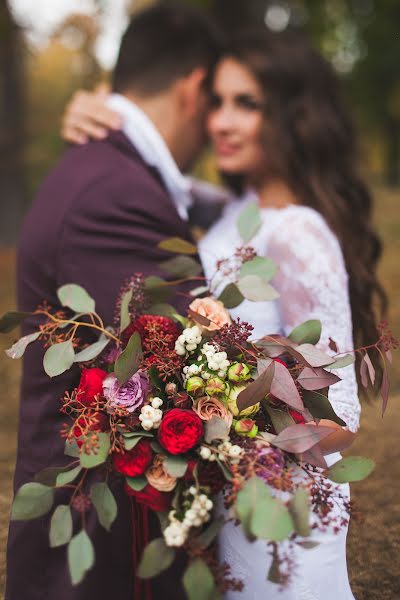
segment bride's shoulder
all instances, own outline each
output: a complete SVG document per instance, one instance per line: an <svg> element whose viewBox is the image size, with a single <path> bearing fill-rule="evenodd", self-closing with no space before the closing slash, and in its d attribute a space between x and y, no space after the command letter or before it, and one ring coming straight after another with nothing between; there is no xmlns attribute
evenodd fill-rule
<svg viewBox="0 0 400 600"><path fill-rule="evenodd" d="M318 242L322 240L325 244L329 243L338 246L338 241L337 237L328 224L323 215L313 208L302 205L292 204L279 211L275 231L276 235L282 235L288 238L298 240L300 239Z"/></svg>

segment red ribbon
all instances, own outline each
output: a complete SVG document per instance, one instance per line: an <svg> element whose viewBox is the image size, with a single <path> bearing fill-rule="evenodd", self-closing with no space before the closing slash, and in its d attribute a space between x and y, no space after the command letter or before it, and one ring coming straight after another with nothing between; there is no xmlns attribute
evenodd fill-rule
<svg viewBox="0 0 400 600"><path fill-rule="evenodd" d="M134 600L152 600L152 595L151 584L149 580L142 579L137 576L137 571L142 554L145 547L149 541L149 524L148 507L138 503L134 497L130 497L131 502L132 514L133 540L133 561L134 583Z"/></svg>

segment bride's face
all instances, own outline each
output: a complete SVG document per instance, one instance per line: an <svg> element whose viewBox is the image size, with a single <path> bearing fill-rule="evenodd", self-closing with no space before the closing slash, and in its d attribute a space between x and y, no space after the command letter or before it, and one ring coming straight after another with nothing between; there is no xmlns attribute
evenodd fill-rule
<svg viewBox="0 0 400 600"><path fill-rule="evenodd" d="M250 71L242 64L231 58L224 58L216 69L213 87L213 99L208 118L208 131L214 146L218 168L222 171L229 174L240 174L252 178L265 173L266 163L265 149L262 140L262 133L264 122L263 108L265 100L260 86Z"/></svg>

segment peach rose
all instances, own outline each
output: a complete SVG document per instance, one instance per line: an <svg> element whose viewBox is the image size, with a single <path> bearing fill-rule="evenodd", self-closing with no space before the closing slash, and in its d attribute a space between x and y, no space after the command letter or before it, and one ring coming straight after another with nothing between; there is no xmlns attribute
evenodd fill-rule
<svg viewBox="0 0 400 600"><path fill-rule="evenodd" d="M174 489L177 483L177 479L167 473L164 468L164 462L166 457L161 454L156 454L153 461L152 465L148 468L145 474L149 484L157 490L163 492L168 492Z"/></svg>
<svg viewBox="0 0 400 600"><path fill-rule="evenodd" d="M207 326L199 324L203 331L213 332L222 328L226 324L231 324L231 319L229 314L222 302L210 297L204 298L197 298L190 304L189 309L210 320L212 322Z"/></svg>
<svg viewBox="0 0 400 600"><path fill-rule="evenodd" d="M203 396L197 400L193 406L193 409L203 421L208 421L213 417L217 417L222 419L226 421L229 426L233 425L232 424L233 416L226 405L218 399L212 396Z"/></svg>

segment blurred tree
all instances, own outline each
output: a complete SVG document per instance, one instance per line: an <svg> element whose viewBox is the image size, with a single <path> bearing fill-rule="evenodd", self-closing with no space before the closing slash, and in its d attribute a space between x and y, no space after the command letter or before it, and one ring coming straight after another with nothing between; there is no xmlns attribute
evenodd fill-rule
<svg viewBox="0 0 400 600"><path fill-rule="evenodd" d="M13 20L7 3L3 0L0 4L0 153L1 157L0 166L0 246L8 246L15 243L20 223L26 208L26 195L23 158L24 128L23 61L23 53L24 49L19 30Z"/></svg>

